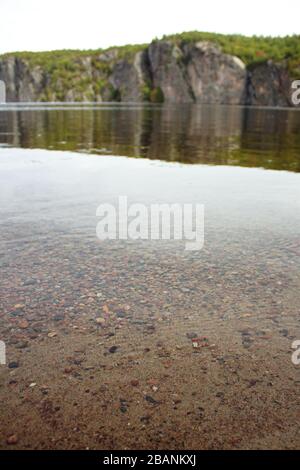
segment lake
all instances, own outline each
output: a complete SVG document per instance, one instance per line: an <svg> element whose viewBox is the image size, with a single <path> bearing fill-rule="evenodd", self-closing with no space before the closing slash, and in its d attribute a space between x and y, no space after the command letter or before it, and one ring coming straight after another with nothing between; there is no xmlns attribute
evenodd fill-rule
<svg viewBox="0 0 300 470"><path fill-rule="evenodd" d="M195 105L177 106L134 105L118 104L94 105L90 104L80 105L17 105L12 104L0 109L0 145L6 146L76 151L102 155L108 154L191 163L199 163L215 165L231 165L293 171L300 172L299 154L300 150L300 112L296 109L259 108L226 106L199 106Z"/></svg>
<svg viewBox="0 0 300 470"><path fill-rule="evenodd" d="M229 107L111 105L23 105L2 106L0 113L0 337L7 345L7 367L0 367L0 448L7 448L6 435L19 435L15 448L66 449L127 449L299 449L299 367L292 362L292 343L300 337L300 112L296 110ZM154 203L205 204L204 247L199 251L186 251L183 240L99 240L96 235L97 207L102 203L116 204L120 195L127 196L129 203L141 203L148 207Z"/></svg>

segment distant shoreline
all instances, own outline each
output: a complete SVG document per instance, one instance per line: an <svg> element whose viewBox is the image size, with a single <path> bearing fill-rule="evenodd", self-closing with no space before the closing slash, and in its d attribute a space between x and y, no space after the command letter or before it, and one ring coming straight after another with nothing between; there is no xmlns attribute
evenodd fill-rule
<svg viewBox="0 0 300 470"><path fill-rule="evenodd" d="M211 33L189 32L164 37L149 44L121 46L95 50L62 50L46 52L22 52L0 54L0 79L6 83L7 102L125 102L227 104L257 106L292 106L292 80L300 76L299 36L275 37L250 37L239 35L224 35Z"/></svg>

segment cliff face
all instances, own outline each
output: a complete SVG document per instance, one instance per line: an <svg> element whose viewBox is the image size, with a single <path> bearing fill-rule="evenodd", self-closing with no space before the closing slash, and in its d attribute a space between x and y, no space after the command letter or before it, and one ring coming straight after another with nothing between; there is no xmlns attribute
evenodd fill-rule
<svg viewBox="0 0 300 470"><path fill-rule="evenodd" d="M285 68L270 61L246 67L238 57L222 53L220 49L212 43L205 41L179 45L169 41L154 41L149 46L123 57L119 53L118 47L98 54L82 55L65 64L59 74L55 64L50 68L34 62L23 56L11 55L0 59L0 79L6 83L8 101L28 102L33 101L108 101L139 102L143 101L172 103L245 104L249 105L290 106L290 78Z"/></svg>
<svg viewBox="0 0 300 470"><path fill-rule="evenodd" d="M287 106L291 105L291 79L286 69L282 66L273 64L270 60L269 62L254 66L249 68L248 72L247 103L260 106Z"/></svg>

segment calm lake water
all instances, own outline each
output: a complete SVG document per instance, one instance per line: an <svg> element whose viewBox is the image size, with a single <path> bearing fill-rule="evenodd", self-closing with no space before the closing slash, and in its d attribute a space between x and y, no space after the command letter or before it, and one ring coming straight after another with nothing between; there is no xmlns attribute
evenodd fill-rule
<svg viewBox="0 0 300 470"><path fill-rule="evenodd" d="M0 146L62 150L69 150L102 155L108 154L191 163L255 167L300 172L300 111L296 109L286 109L188 105L184 106L124 105L120 104L92 105L85 104L77 105L11 105L0 108Z"/></svg>

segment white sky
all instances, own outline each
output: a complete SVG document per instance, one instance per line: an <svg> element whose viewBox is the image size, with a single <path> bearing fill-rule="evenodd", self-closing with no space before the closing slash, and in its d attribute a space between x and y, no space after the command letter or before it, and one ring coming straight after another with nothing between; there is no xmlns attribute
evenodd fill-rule
<svg viewBox="0 0 300 470"><path fill-rule="evenodd" d="M300 0L294 0L150 0L0 0L0 52L28 50L76 49L91 49L125 44L150 42L153 38L168 34L193 30L226 33L239 33L247 35L276 35L299 34L300 28Z"/></svg>

